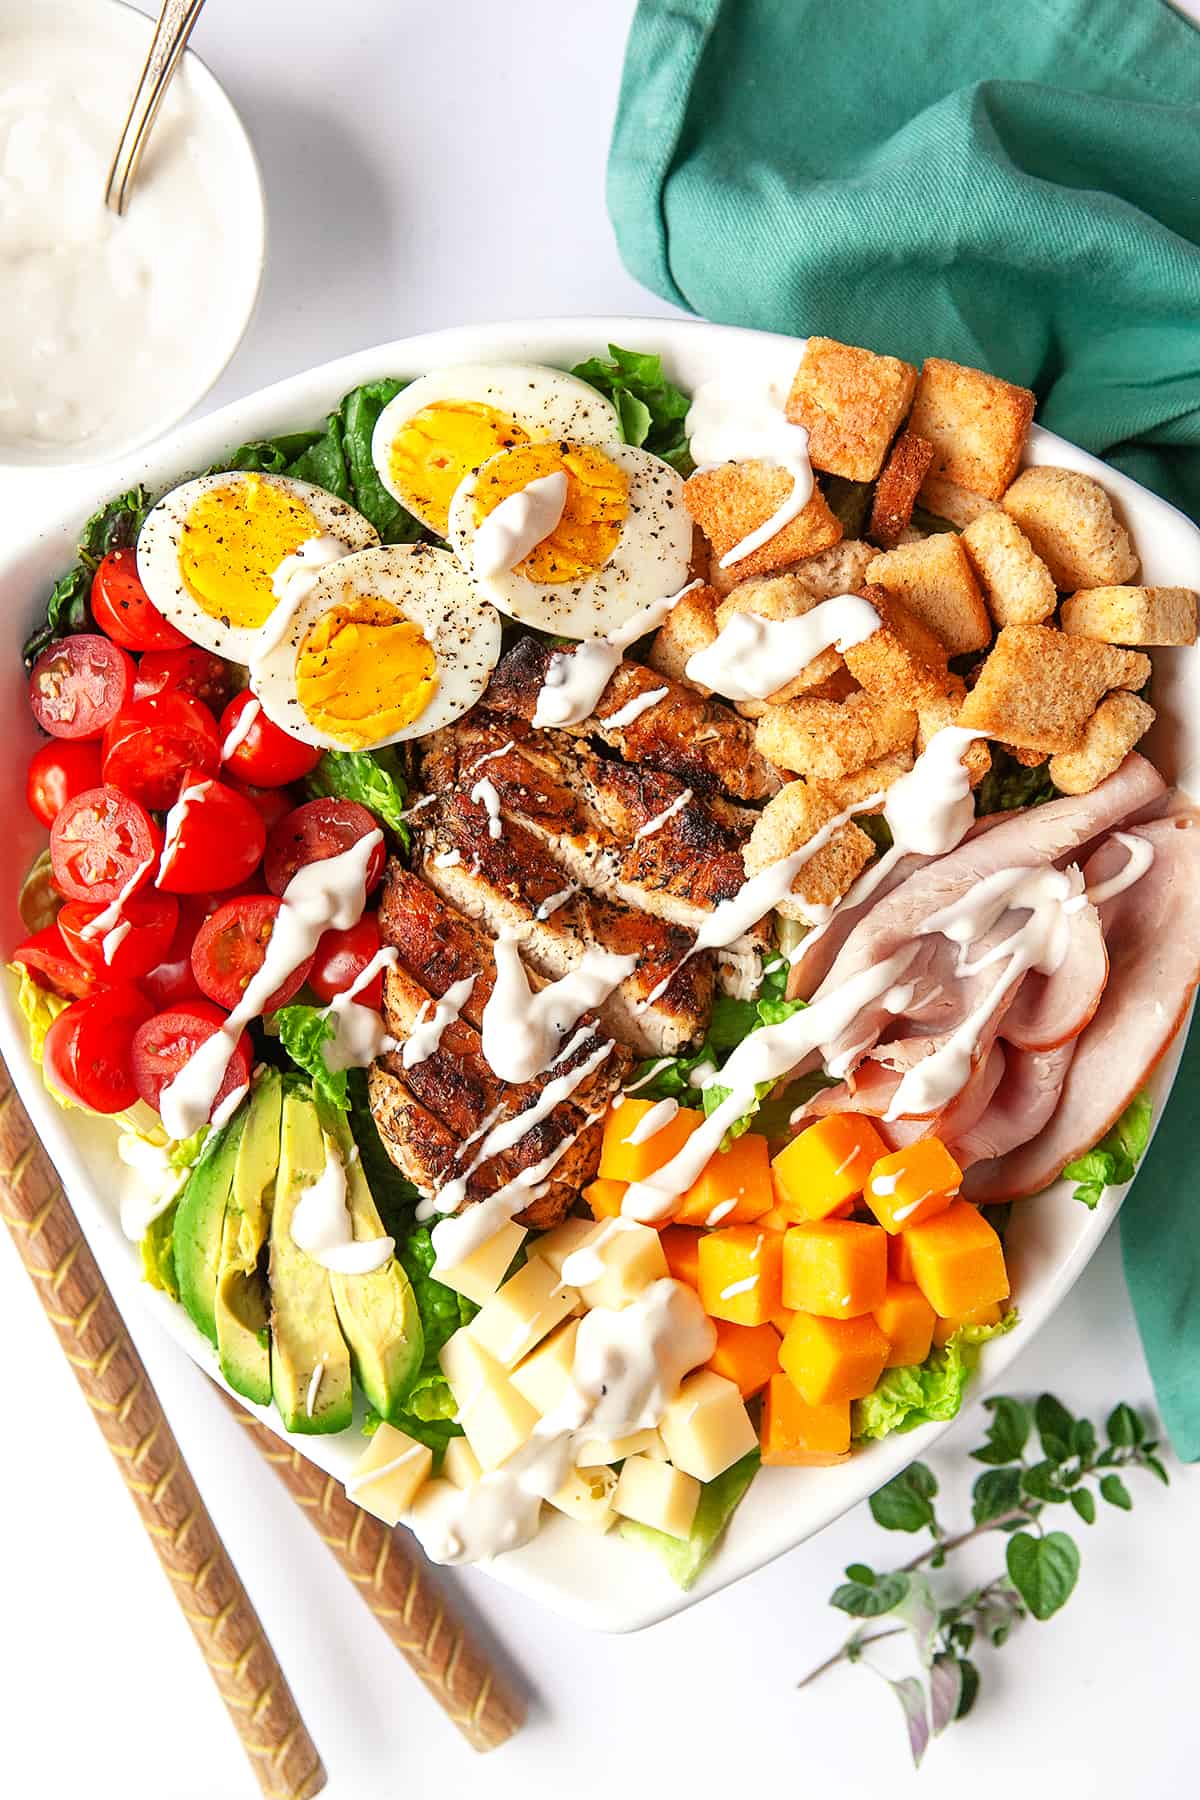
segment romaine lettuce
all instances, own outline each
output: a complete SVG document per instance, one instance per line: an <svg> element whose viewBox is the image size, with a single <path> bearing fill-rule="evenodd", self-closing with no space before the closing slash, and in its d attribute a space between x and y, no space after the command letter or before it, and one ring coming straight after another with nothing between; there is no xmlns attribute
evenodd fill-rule
<svg viewBox="0 0 1200 1800"><path fill-rule="evenodd" d="M305 790L310 797L331 796L355 801L368 808L407 850L410 843L410 834L403 813L408 791L399 754L394 747L386 747L375 752L344 750L325 752L305 780Z"/></svg>
<svg viewBox="0 0 1200 1800"><path fill-rule="evenodd" d="M301 1003L286 1006L270 1016L270 1025L292 1061L310 1077L316 1098L342 1113L349 1110L347 1070L330 1071L325 1060L322 1046L335 1036L335 1027L323 1009Z"/></svg>
<svg viewBox="0 0 1200 1800"><path fill-rule="evenodd" d="M42 1066L45 1039L50 1026L70 1002L38 984L23 964L8 964L9 971L18 977L17 1005L27 1024L30 1056L37 1066ZM47 1084L48 1091L64 1108L70 1104Z"/></svg>
<svg viewBox="0 0 1200 1800"><path fill-rule="evenodd" d="M1111 1128L1092 1150L1067 1165L1062 1171L1063 1177L1078 1182L1073 1198L1093 1210L1106 1187L1121 1185L1131 1180L1149 1141L1152 1118L1152 1104L1148 1095L1143 1091L1134 1098Z"/></svg>
<svg viewBox="0 0 1200 1800"><path fill-rule="evenodd" d="M570 372L610 398L617 408L626 442L643 447L687 474L693 469L684 425L691 400L665 378L660 356L622 349L610 343L608 360L597 356L575 366Z"/></svg>
<svg viewBox="0 0 1200 1800"><path fill-rule="evenodd" d="M886 1370L872 1394L853 1403L852 1420L854 1439L880 1439L894 1431L905 1432L930 1422L953 1419L960 1408L968 1377L977 1363L981 1343L1010 1331L1017 1323L1018 1314L1013 1308L995 1326L963 1325L942 1347L933 1349L923 1364Z"/></svg>

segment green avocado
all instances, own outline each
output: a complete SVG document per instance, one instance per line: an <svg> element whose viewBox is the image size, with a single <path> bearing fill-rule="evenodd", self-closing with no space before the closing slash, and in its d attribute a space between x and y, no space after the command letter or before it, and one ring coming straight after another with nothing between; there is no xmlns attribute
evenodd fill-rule
<svg viewBox="0 0 1200 1800"><path fill-rule="evenodd" d="M243 1106L226 1126L210 1135L198 1160L192 1168L180 1198L173 1222L174 1260L180 1298L193 1321L215 1346L217 1342L215 1299L224 1221L248 1110Z"/></svg>
<svg viewBox="0 0 1200 1800"><path fill-rule="evenodd" d="M352 1419L352 1389L350 1355L340 1329L328 1271L292 1242L291 1227L296 1207L304 1191L316 1184L326 1167L325 1140L312 1096L287 1084L283 1094L279 1163L270 1228L270 1370L273 1397L287 1430L307 1434L333 1433L348 1428Z"/></svg>
<svg viewBox="0 0 1200 1800"><path fill-rule="evenodd" d="M233 1390L261 1405L269 1404L272 1395L266 1287L258 1262L269 1228L280 1149L282 1080L278 1070L266 1069L256 1083L249 1104L247 1122L240 1142L222 1231L214 1309L221 1370Z"/></svg>

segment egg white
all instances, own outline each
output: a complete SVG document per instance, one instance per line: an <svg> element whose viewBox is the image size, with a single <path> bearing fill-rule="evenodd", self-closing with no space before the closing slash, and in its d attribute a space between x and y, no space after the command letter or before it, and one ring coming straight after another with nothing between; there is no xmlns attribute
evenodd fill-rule
<svg viewBox="0 0 1200 1800"><path fill-rule="evenodd" d="M357 597L378 599L393 604L418 627L434 654L439 687L419 716L397 732L372 744L370 748L427 735L466 713L484 691L501 651L501 620L493 607L479 595L450 551L420 544L371 547L326 566L295 610L279 643L255 664L252 685L269 719L294 736L322 749L347 748L347 743L317 728L306 715L296 691L295 666L298 650L308 631L329 607Z"/></svg>

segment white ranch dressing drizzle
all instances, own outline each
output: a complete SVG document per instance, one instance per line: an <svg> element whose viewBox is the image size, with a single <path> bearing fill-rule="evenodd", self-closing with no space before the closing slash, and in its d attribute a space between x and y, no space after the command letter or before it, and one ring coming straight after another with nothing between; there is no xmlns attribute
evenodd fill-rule
<svg viewBox="0 0 1200 1800"><path fill-rule="evenodd" d="M123 908L142 882L143 877L153 865L155 859L151 856L138 864L113 900L81 928L79 934L82 939L91 941L98 937L104 938L103 950L106 963L112 960L108 947L108 935L123 922ZM129 924L125 921L125 932L129 930Z"/></svg>
<svg viewBox="0 0 1200 1800"><path fill-rule="evenodd" d="M1110 878L1087 889L1086 900L1097 907L1128 889L1146 874L1154 861L1155 851L1149 840L1136 834L1117 831L1111 834L1111 839L1122 846L1128 853L1128 859L1123 868Z"/></svg>
<svg viewBox="0 0 1200 1800"><path fill-rule="evenodd" d="M305 1404L306 1416L311 1420L326 1368L326 1357L321 1357L313 1370L306 1393Z"/></svg>
<svg viewBox="0 0 1200 1800"><path fill-rule="evenodd" d="M666 1057L654 1062L648 1071L632 1083L628 1084L623 1091L624 1095L636 1093L639 1089L653 1081L664 1069L673 1066L674 1058Z"/></svg>
<svg viewBox="0 0 1200 1800"><path fill-rule="evenodd" d="M245 1083L230 1092L213 1111L210 1122L212 1129L219 1130L232 1119L249 1091L249 1084Z"/></svg>
<svg viewBox="0 0 1200 1800"><path fill-rule="evenodd" d="M450 1024L458 1019L462 1008L469 1000L477 979L477 975L470 975L452 984L435 1004L428 998L423 1002L413 1028L403 1046L401 1060L404 1068L409 1069L426 1060L438 1050L443 1034Z"/></svg>
<svg viewBox="0 0 1200 1800"><path fill-rule="evenodd" d="M324 1010L324 1017L333 1023L334 1035L321 1046L327 1067L334 1072L354 1067L367 1067L388 1050L396 1048L396 1040L388 1033L380 1012L358 1002L356 996L368 986L383 969L395 967L399 959L399 952L392 946L381 946L355 978L349 987L334 998Z"/></svg>
<svg viewBox="0 0 1200 1800"><path fill-rule="evenodd" d="M497 789L490 779L482 778L471 788L470 799L476 805L482 804L487 815L489 836L494 840L502 836L501 804Z"/></svg>
<svg viewBox="0 0 1200 1800"><path fill-rule="evenodd" d="M550 658L531 721L536 728L559 727L580 723L593 714L626 649L661 625L677 604L688 594L704 584L694 579L674 594L635 611L623 625L606 636L582 641L572 651L558 651Z"/></svg>
<svg viewBox="0 0 1200 1800"><path fill-rule="evenodd" d="M670 692L669 687L665 686L645 692L633 698L615 712L599 720L598 723L605 728L623 728L635 722L643 713L659 703Z"/></svg>
<svg viewBox="0 0 1200 1800"><path fill-rule="evenodd" d="M154 1143L140 1133L130 1131L121 1133L117 1141L117 1153L121 1162L139 1177L137 1189L122 1194L120 1202L120 1218L123 1234L131 1241L138 1241L154 1222L176 1200L191 1172L190 1166L177 1167L170 1162L171 1142Z"/></svg>
<svg viewBox="0 0 1200 1800"><path fill-rule="evenodd" d="M191 806L202 801L212 785L211 780L205 779L195 784L184 788L165 816L163 844L155 877L155 886L161 886L164 877L169 873L179 849L182 831ZM192 1135L188 1132L173 1135Z"/></svg>
<svg viewBox="0 0 1200 1800"><path fill-rule="evenodd" d="M562 518L568 494L567 474L560 470L533 480L498 504L477 527L471 553L472 571L478 579L489 579L511 571L545 538L553 532Z"/></svg>
<svg viewBox="0 0 1200 1800"><path fill-rule="evenodd" d="M347 1497L351 1497L365 1487L396 1471L421 1454L425 1446L417 1443L396 1457L381 1465L359 1474L353 1474L343 1483Z"/></svg>
<svg viewBox="0 0 1200 1800"><path fill-rule="evenodd" d="M686 809L693 799L693 790L685 787L666 809L642 825L634 834L634 843L655 834Z"/></svg>
<svg viewBox="0 0 1200 1800"><path fill-rule="evenodd" d="M732 700L766 699L799 675L815 657L831 647L841 652L867 640L879 629L880 619L876 609L858 595L844 594L822 601L802 616L781 620L767 619L751 611L734 613L712 644L690 656L685 671L687 678Z"/></svg>
<svg viewBox="0 0 1200 1800"><path fill-rule="evenodd" d="M322 1267L334 1273L357 1275L368 1273L384 1265L394 1252L394 1241L390 1236L355 1241L347 1199L346 1172L336 1146L327 1133L322 1132L326 1162L317 1180L302 1191L293 1212L290 1233L293 1243Z"/></svg>
<svg viewBox="0 0 1200 1800"><path fill-rule="evenodd" d="M536 908L534 916L539 921L543 922L571 900L580 891L577 883L571 883L566 887L551 895Z"/></svg>
<svg viewBox="0 0 1200 1800"><path fill-rule="evenodd" d="M433 866L440 869L458 866L462 860L460 852L457 848L441 852L432 857Z"/></svg>
<svg viewBox="0 0 1200 1800"><path fill-rule="evenodd" d="M227 735L221 747L220 757L222 763L228 762L250 733L262 712L262 703L257 697L253 697L242 710Z"/></svg>
<svg viewBox="0 0 1200 1800"><path fill-rule="evenodd" d="M780 392L769 384L758 390L747 390L745 383L717 380L702 384L696 391L685 424L694 461L704 470L729 462L759 461L784 470L792 479L791 493L773 515L722 556L720 567L732 567L771 540L804 510L813 496L814 480L808 449L808 430L787 420Z"/></svg>
<svg viewBox="0 0 1200 1800"><path fill-rule="evenodd" d="M303 541L296 550L283 558L272 574L272 588L277 604L259 630L248 658L249 689L257 696L257 682L261 666L282 642L299 607L312 591L323 568L351 554L350 546L335 535L326 532Z"/></svg>
<svg viewBox="0 0 1200 1800"><path fill-rule="evenodd" d="M678 1102L673 1098L665 1098L651 1107L624 1141L635 1146L647 1141L669 1125L679 1112Z"/></svg>
<svg viewBox="0 0 1200 1800"><path fill-rule="evenodd" d="M601 1004L637 968L637 955L620 956L589 945L578 964L564 976L535 993L531 988L514 933L503 929L495 941L495 983L481 1014L481 1047L487 1064L501 1080L511 1083L525 1083L547 1068L560 1051L564 1039L584 1013Z"/></svg>

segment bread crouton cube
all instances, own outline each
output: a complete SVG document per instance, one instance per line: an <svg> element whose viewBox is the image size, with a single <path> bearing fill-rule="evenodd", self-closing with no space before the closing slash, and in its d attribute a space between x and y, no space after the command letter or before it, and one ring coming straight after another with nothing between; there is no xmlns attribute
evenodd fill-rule
<svg viewBox="0 0 1200 1800"><path fill-rule="evenodd" d="M891 699L919 713L922 704L944 691L947 677L947 653L940 639L883 587L867 584L862 595L879 614L880 627L862 642L847 647L844 660L849 671L864 689L880 698Z"/></svg>
<svg viewBox="0 0 1200 1800"><path fill-rule="evenodd" d="M1066 592L1130 582L1138 572L1138 560L1129 535L1115 515L1110 497L1096 480L1074 470L1043 466L1025 469L1003 496L1004 510L1016 521L1048 568L1057 588Z"/></svg>
<svg viewBox="0 0 1200 1800"><path fill-rule="evenodd" d="M957 718L960 726L980 729L1021 749L1055 753L1073 749L1102 697L1113 688L1139 689L1150 676L1150 660L1142 654L1035 624L1004 626Z"/></svg>
<svg viewBox="0 0 1200 1800"><path fill-rule="evenodd" d="M719 604L715 615L718 631L724 631L736 614L751 614L770 621L784 621L804 616L822 602L793 573L757 578L741 584ZM798 674L769 697L769 703L778 703L800 695L822 685L842 668L842 659L835 647L829 647L813 657Z"/></svg>
<svg viewBox="0 0 1200 1800"><path fill-rule="evenodd" d="M933 444L907 430L897 440L876 485L868 529L869 537L884 548L893 547L909 524L914 505L933 458Z"/></svg>
<svg viewBox="0 0 1200 1800"><path fill-rule="evenodd" d="M917 370L902 360L823 337L809 337L785 406L788 419L808 429L810 458L815 468L855 481L871 481L878 475L888 448L911 405L917 382Z"/></svg>
<svg viewBox="0 0 1200 1800"><path fill-rule="evenodd" d="M1118 690L1108 695L1099 705L1073 747L1052 757L1048 766L1051 779L1063 794L1077 795L1090 792L1118 768L1128 753L1149 728L1156 716L1154 709L1135 694Z"/></svg>
<svg viewBox="0 0 1200 1800"><path fill-rule="evenodd" d="M917 722L915 713L893 702L858 691L839 703L805 697L769 708L756 725L756 747L761 755L782 768L821 780L838 779L913 743Z"/></svg>
<svg viewBox="0 0 1200 1800"><path fill-rule="evenodd" d="M654 637L647 660L648 666L669 679L687 683L706 696L712 691L696 682L689 682L685 672L688 658L713 644L718 633L716 613L720 598L715 589L706 585L687 593L674 607Z"/></svg>
<svg viewBox="0 0 1200 1800"><path fill-rule="evenodd" d="M918 726L915 740L917 753L922 754L938 731L960 723L960 714L967 695L966 685L959 676L949 672L942 692L924 700L918 708ZM968 772L970 785L976 787L991 768L991 755L986 741L978 740L968 746L961 759Z"/></svg>
<svg viewBox="0 0 1200 1800"><path fill-rule="evenodd" d="M899 546L874 558L867 570L868 581L884 588L940 639L949 654L956 655L988 646L993 627L965 550L956 534L940 533L912 545Z"/></svg>
<svg viewBox="0 0 1200 1800"><path fill-rule="evenodd" d="M1052 616L1057 604L1057 590L1047 567L1013 519L1006 512L996 509L980 515L963 530L961 540L981 587L989 613L997 626L1040 622Z"/></svg>
<svg viewBox="0 0 1200 1800"><path fill-rule="evenodd" d="M838 667L829 677L803 690L803 697L840 702L859 690L859 685L845 667ZM768 700L751 699L734 702L734 709L744 718L757 720L765 715L772 705L782 703L779 694ZM798 688L795 694L787 697L799 697L801 692Z"/></svg>
<svg viewBox="0 0 1200 1800"><path fill-rule="evenodd" d="M837 811L846 811L850 806L861 807L863 801L876 794L884 794L894 781L911 770L915 756L910 748L892 753L864 766L861 770L821 785L834 802ZM876 805L862 810L868 813L882 811L883 799Z"/></svg>
<svg viewBox="0 0 1200 1800"><path fill-rule="evenodd" d="M1108 586L1084 590L1074 594L1063 603L1060 620L1063 631L1124 646L1186 646L1195 643L1197 635L1197 592L1183 587Z"/></svg>
<svg viewBox="0 0 1200 1800"><path fill-rule="evenodd" d="M816 598L823 599L849 592L857 592L865 579L865 572L877 549L861 538L843 539L823 550L773 572L793 576ZM748 579L738 565L722 570L715 554L711 561L709 582L720 595L725 596Z"/></svg>
<svg viewBox="0 0 1200 1800"><path fill-rule="evenodd" d="M934 445L933 474L987 498L1000 499L1016 473L1035 406L1034 393L985 372L939 358L929 358L923 363L908 428Z"/></svg>
<svg viewBox="0 0 1200 1800"><path fill-rule="evenodd" d="M817 487L803 510L764 544L731 562L726 561L746 538L764 524L785 504L792 490L792 477L787 471L759 460L725 464L693 474L684 485L684 501L691 516L705 532L723 568L735 570L741 578L776 570L827 548L842 539L842 528Z"/></svg>
<svg viewBox="0 0 1200 1800"><path fill-rule="evenodd" d="M928 513L961 529L986 512L999 509L1000 502L931 473L926 476L918 495L918 504Z"/></svg>
<svg viewBox="0 0 1200 1800"><path fill-rule="evenodd" d="M809 842L815 834L843 809L831 791L819 783L796 780L787 784L765 806L742 853L747 876L758 874ZM851 821L840 828L799 870L790 893L777 904L780 914L807 923L816 923L822 909L839 901L874 853L873 841Z"/></svg>

